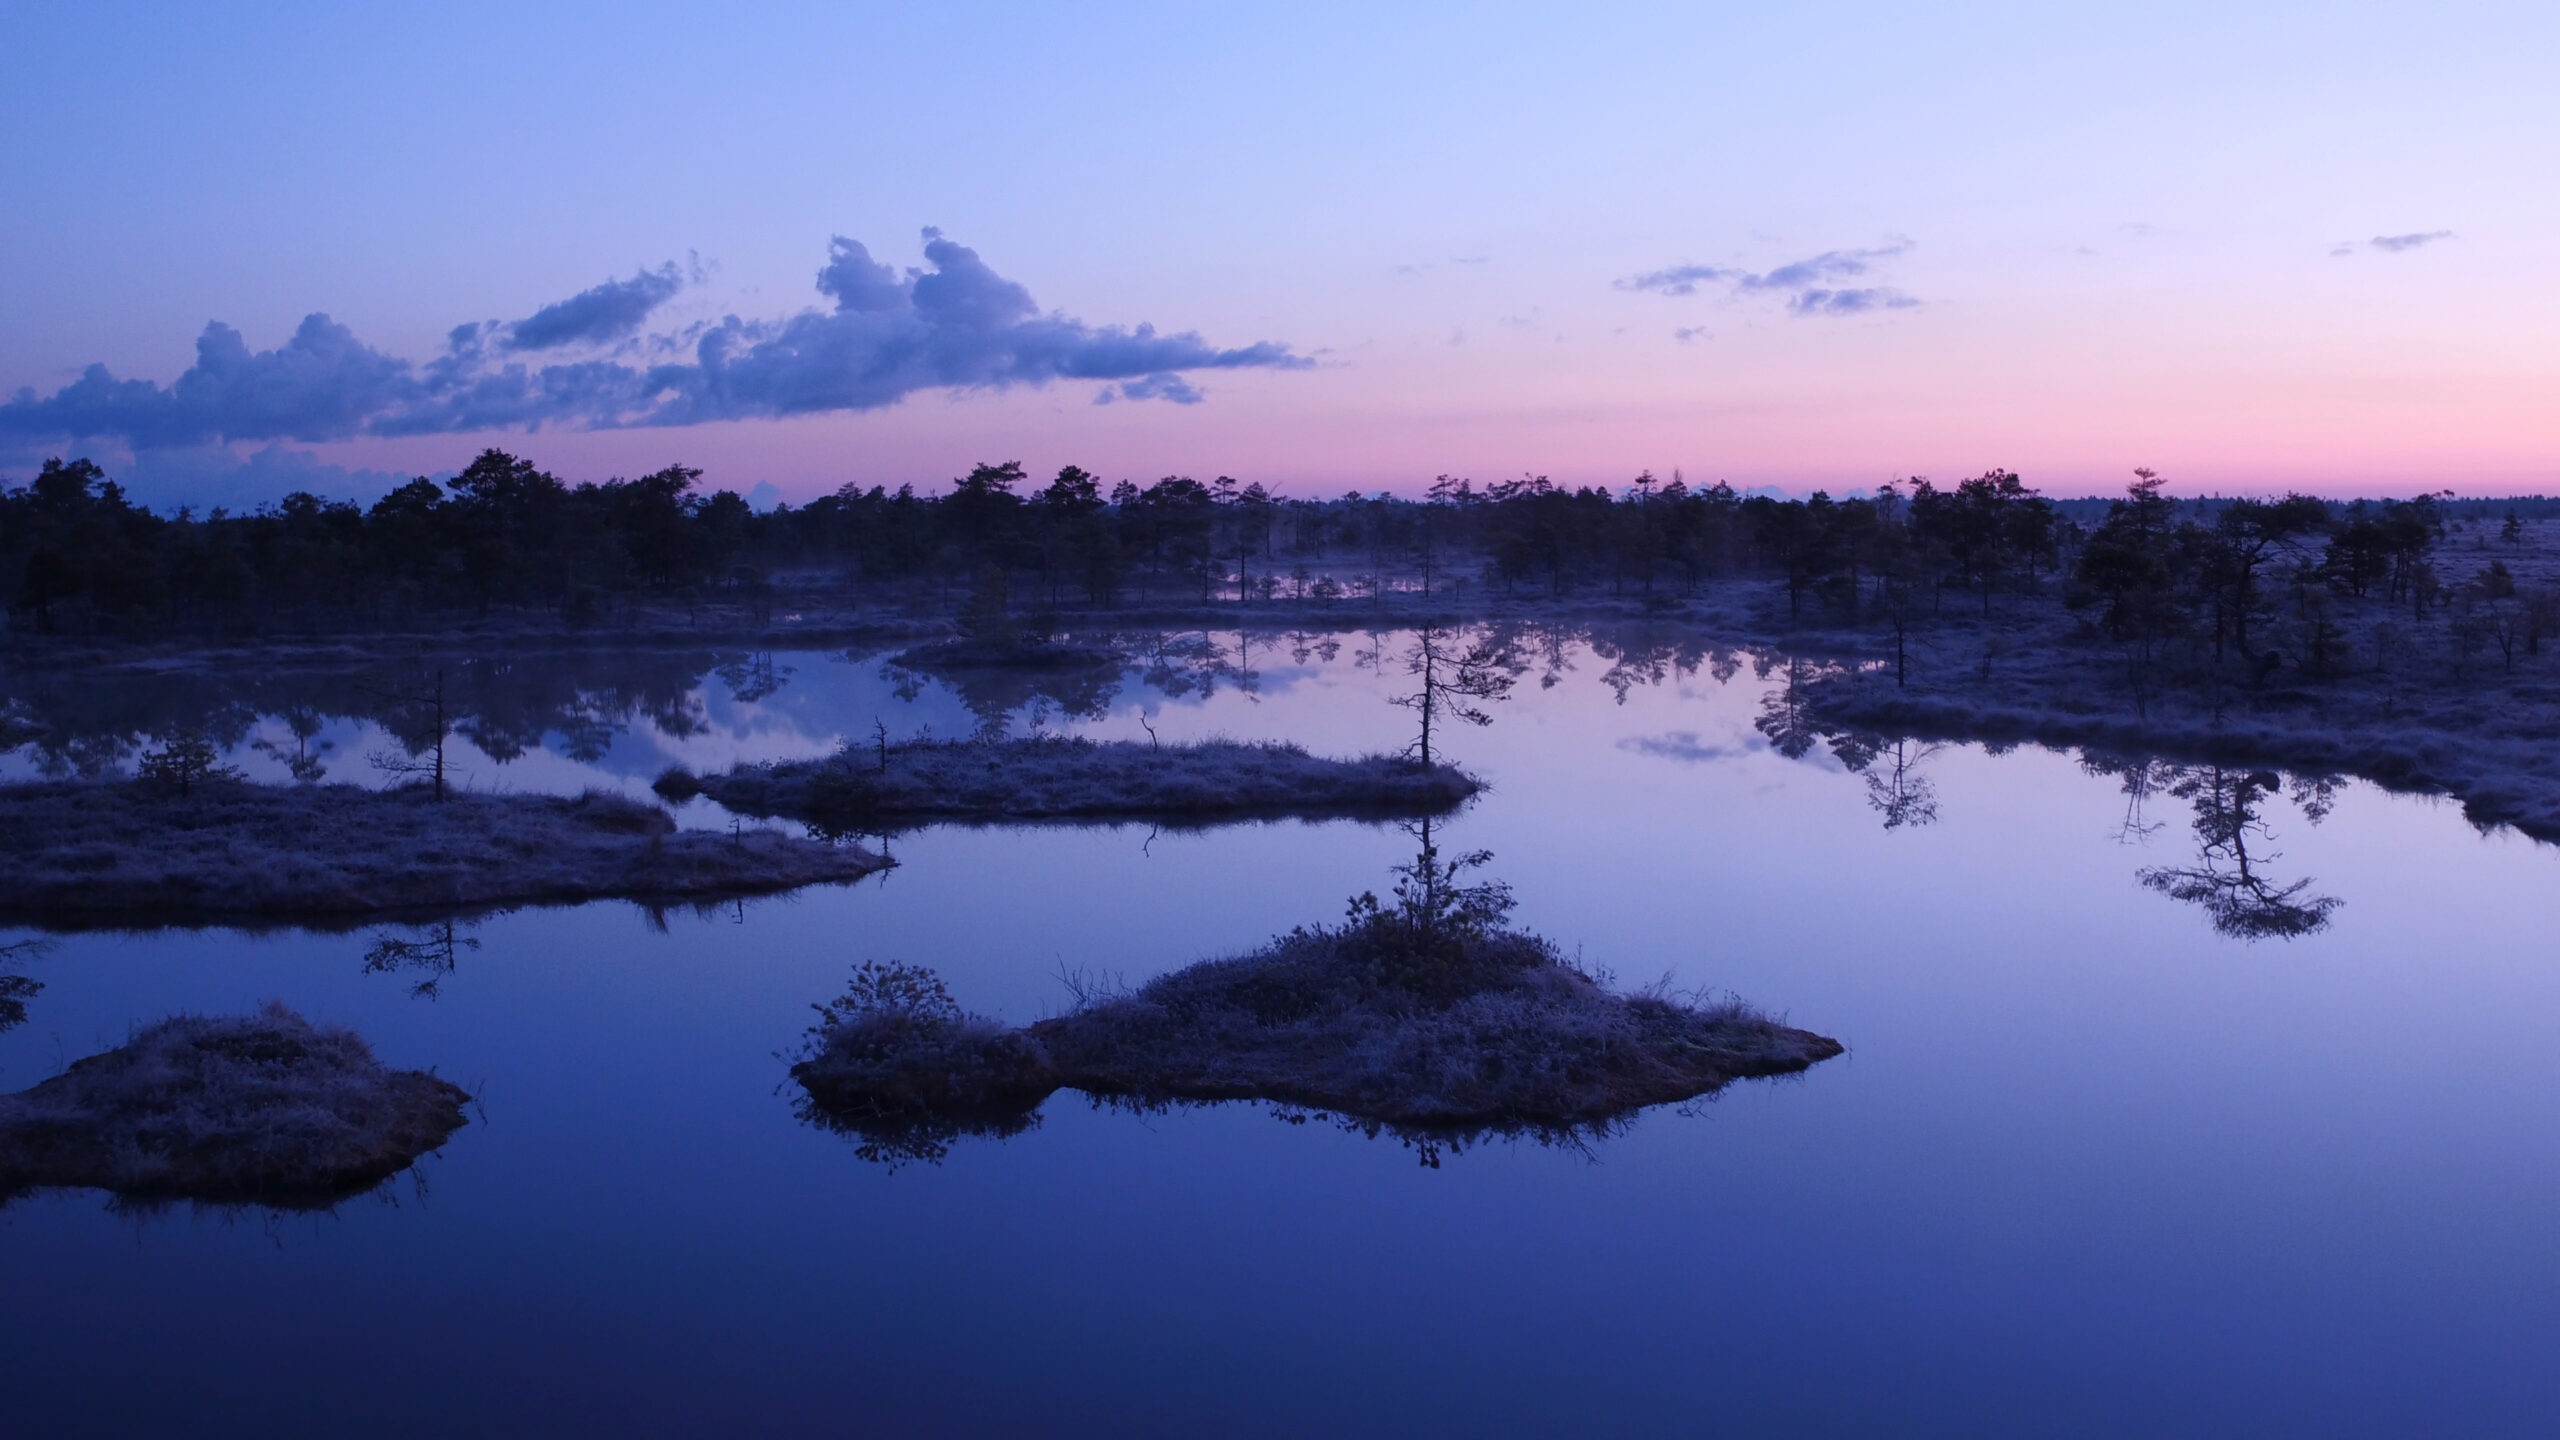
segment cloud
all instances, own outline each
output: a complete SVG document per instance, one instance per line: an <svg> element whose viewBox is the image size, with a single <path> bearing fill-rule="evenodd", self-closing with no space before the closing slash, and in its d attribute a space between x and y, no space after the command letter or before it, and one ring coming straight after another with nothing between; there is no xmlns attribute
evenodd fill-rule
<svg viewBox="0 0 2560 1440"><path fill-rule="evenodd" d="M1613 286L1622 290L1657 293L1669 296L1687 296L1696 293L1698 285L1751 278L1740 271L1696 264L1684 264L1617 280Z"/></svg>
<svg viewBox="0 0 2560 1440"><path fill-rule="evenodd" d="M2427 231L2388 236L2375 236L2368 243L2372 248L2389 253L2397 253L2415 249L2438 242L2455 238L2450 230Z"/></svg>
<svg viewBox="0 0 2560 1440"><path fill-rule="evenodd" d="M325 315L314 315L278 350L251 352L236 330L215 322L198 341L197 362L168 386L116 377L99 365L49 397L24 389L0 407L0 439L114 438L140 448L265 439L319 440L513 429L668 426L886 408L919 391L1038 387L1062 381L1118 381L1116 398L1196 403L1202 396L1181 374L1202 369L1301 369L1314 363L1275 342L1220 348L1193 332L1159 333L1152 325L1098 326L1038 308L1025 287L996 273L972 250L925 230L925 268L892 269L854 240L836 237L815 284L834 305L772 320L729 317L689 335L647 337L640 353L670 356L654 364L602 356L529 365L524 352L592 346L631 336L681 283L671 266L601 285L516 323L455 326L444 353L420 365L370 349Z"/></svg>
<svg viewBox="0 0 2560 1440"><path fill-rule="evenodd" d="M1897 242L1881 248L1853 251L1830 251L1757 275L1744 275L1738 281L1742 289L1756 290L1802 291L1832 280L1869 274L1871 260L1898 256L1909 248L1908 242Z"/></svg>
<svg viewBox="0 0 2560 1440"><path fill-rule="evenodd" d="M636 333L650 314L681 290L685 279L671 261L656 270L643 270L626 281L609 280L577 295L542 308L533 315L508 327L507 349L521 351L555 348L565 345L619 340Z"/></svg>
<svg viewBox="0 0 2560 1440"><path fill-rule="evenodd" d="M1914 308L1921 302L1901 291L1887 286L1849 289L1807 289L1796 294L1789 302L1789 310L1796 315L1852 315L1887 309Z"/></svg>
<svg viewBox="0 0 2560 1440"><path fill-rule="evenodd" d="M1116 401L1139 401L1158 399L1181 405L1198 404L1205 398L1203 392L1192 386L1179 375L1168 372L1146 376L1114 386L1106 386L1097 394L1094 404L1108 404Z"/></svg>
<svg viewBox="0 0 2560 1440"><path fill-rule="evenodd" d="M1703 327L1678 327L1672 332L1676 341L1685 344L1701 338L1709 338L1710 332Z"/></svg>
<svg viewBox="0 0 2560 1440"><path fill-rule="evenodd" d="M110 467L134 498L164 513L185 505L202 512L219 507L238 513L249 511L299 491L334 499L369 503L412 479L410 475L380 470L342 467L324 462L311 452L272 442L243 457L220 445L135 450L131 462Z"/></svg>
<svg viewBox="0 0 2560 1440"><path fill-rule="evenodd" d="M209 323L196 342L196 362L170 386L115 378L103 365L90 365L78 380L44 399L26 388L0 407L0 435L31 438L113 436L140 446L192 445L217 440L331 440L355 433L369 418L403 402L416 390L406 362L370 349L325 314L309 314L285 346L253 354L238 331L217 321Z"/></svg>
<svg viewBox="0 0 2560 1440"><path fill-rule="evenodd" d="M1687 297L1706 285L1723 285L1734 295L1773 294L1786 296L1788 312L1800 317L1842 316L1918 306L1920 301L1893 287L1839 287L1832 282L1870 275L1874 262L1898 256L1911 249L1911 242L1899 239L1871 249L1828 251L1761 272L1697 264L1683 264L1614 281L1615 289Z"/></svg>
<svg viewBox="0 0 2560 1440"><path fill-rule="evenodd" d="M1706 763L1733 758L1744 753L1744 749L1704 740L1696 731L1669 731L1659 736L1640 736L1621 739L1617 748L1635 753L1687 763Z"/></svg>

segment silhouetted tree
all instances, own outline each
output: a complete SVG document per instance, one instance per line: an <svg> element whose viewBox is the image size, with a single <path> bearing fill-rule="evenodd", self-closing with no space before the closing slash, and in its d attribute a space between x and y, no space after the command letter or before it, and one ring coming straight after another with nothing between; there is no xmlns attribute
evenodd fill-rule
<svg viewBox="0 0 2560 1440"><path fill-rule="evenodd" d="M186 799L208 784L244 779L242 772L221 762L219 750L203 736L180 736L139 757L136 777L143 783Z"/></svg>
<svg viewBox="0 0 2560 1440"><path fill-rule="evenodd" d="M2329 517L2326 505L2314 497L2292 494L2271 502L2244 498L2228 502L2216 520L2203 572L2214 610L2216 654L2220 655L2226 625L2235 651L2263 676L2272 666L2250 646L2249 624L2261 606L2260 576L2272 558L2296 552L2303 538L2328 528Z"/></svg>
<svg viewBox="0 0 2560 1440"><path fill-rule="evenodd" d="M1416 712L1420 732L1413 748L1424 765L1434 764L1434 730L1450 722L1487 726L1493 718L1477 702L1497 702L1507 697L1522 667L1508 646L1488 638L1462 644L1463 638L1430 624L1421 628L1404 656L1407 673L1417 681L1417 688L1409 694L1391 697L1391 703Z"/></svg>

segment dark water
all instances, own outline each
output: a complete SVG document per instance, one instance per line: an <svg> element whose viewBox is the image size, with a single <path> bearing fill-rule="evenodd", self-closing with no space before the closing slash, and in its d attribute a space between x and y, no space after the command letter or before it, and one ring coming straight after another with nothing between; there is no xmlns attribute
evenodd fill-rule
<svg viewBox="0 0 2560 1440"><path fill-rule="evenodd" d="M2341 902L2314 934L2248 943L2137 878L2144 869L2229 870L2194 824L2211 783L2154 792L2130 818L2122 780L2045 751L1937 750L1895 797L1819 743L1790 759L1754 723L1783 670L1613 662L1576 642L1551 689L1532 672L1492 726L1449 743L1495 785L1442 839L1491 849L1527 923L1622 977L1726 988L1851 1047L1798 1081L1739 1085L1693 1113L1653 1112L1587 1153L1500 1142L1425 1167L1400 1144L1235 1106L1134 1117L1058 1095L1035 1131L891 1173L793 1118L781 1057L859 959L930 963L969 1007L1022 1022L1063 1004L1062 968L1148 975L1337 914L1412 847L1394 828L1281 824L1210 831L940 829L899 837L886 879L654 924L625 904L515 913L473 926L450 974L364 971L371 934L73 936L21 968L46 986L0 1045L0 1086L21 1088L169 1010L234 1010L271 997L364 1032L391 1063L435 1067L482 1095L482 1112L417 1174L325 1216L112 1211L95 1192L37 1195L0 1211L6 1286L0 1429L12 1434L1663 1434L2543 1434L2560 1424L2560 1154L2556 852L2473 831L2453 808L2349 784L2303 802L2242 779L2253 877ZM807 653L719 675L541 677L586 699L585 719L471 775L484 787L641 786L665 764L814 753L872 726L961 734L974 717L947 685ZM1241 686L1232 637L1120 683L1091 722L1046 705L1043 724L1127 734L1277 736L1336 752L1398 744L1405 719L1347 635L1333 656L1258 645ZM324 768L355 778L381 734L319 708L305 722ZM236 753L282 779L290 725L265 718Z"/></svg>

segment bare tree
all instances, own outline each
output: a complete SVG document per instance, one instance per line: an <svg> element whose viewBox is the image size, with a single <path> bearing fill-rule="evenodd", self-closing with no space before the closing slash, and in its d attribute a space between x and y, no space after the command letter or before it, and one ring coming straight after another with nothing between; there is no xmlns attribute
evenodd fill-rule
<svg viewBox="0 0 2560 1440"><path fill-rule="evenodd" d="M1504 700L1524 667L1508 645L1487 638L1460 647L1460 636L1433 625L1424 625L1404 657L1407 672L1419 682L1413 693L1392 697L1390 703L1414 711L1419 716L1419 737L1412 748L1425 766L1433 764L1435 730L1454 720L1481 727L1490 724L1493 717L1479 704Z"/></svg>
<svg viewBox="0 0 2560 1440"><path fill-rule="evenodd" d="M429 780L435 800L441 801L448 796L446 742L453 728L447 703L445 670L438 665L429 680L410 688L395 690L376 688L374 694L390 703L408 719L415 719L428 738L422 742L404 739L404 749L400 754L380 749L367 757L372 767L399 781Z"/></svg>

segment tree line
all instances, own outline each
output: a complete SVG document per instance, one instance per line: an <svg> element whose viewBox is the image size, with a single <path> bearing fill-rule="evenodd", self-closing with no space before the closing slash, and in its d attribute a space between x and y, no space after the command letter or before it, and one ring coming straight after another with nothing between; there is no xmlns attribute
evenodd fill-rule
<svg viewBox="0 0 2560 1440"><path fill-rule="evenodd" d="M1375 598L1396 590L1561 598L1592 593L1666 600L1724 576L1768 577L1795 620L1886 622L1897 650L1912 619L1945 611L1952 596L1987 615L2001 592L2059 587L2112 637L2146 646L2197 633L2249 660L2259 656L2260 617L2302 587L2405 604L2419 617L2446 599L2429 558L2447 515L2436 499L2341 506L2311 498L2175 502L2148 473L2087 526L2006 470L1942 485L1915 478L1849 498L1785 499L1640 475L1622 488L1558 486L1537 475L1484 486L1442 476L1416 501L1352 492L1334 500L1289 499L1228 477L1112 483L1072 464L1040 483L1018 462L979 465L938 494L851 485L806 504L757 512L732 490L702 491L700 470L675 465L637 479L567 484L524 458L489 449L447 482L417 478L367 507L299 493L249 514L154 514L89 460L47 461L32 483L0 491L0 593L18 630L112 633L430 623L442 617L549 613L572 625L636 614L642 605L738 603L766 621L780 591L885 590L1007 610Z"/></svg>

